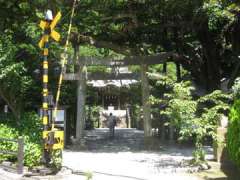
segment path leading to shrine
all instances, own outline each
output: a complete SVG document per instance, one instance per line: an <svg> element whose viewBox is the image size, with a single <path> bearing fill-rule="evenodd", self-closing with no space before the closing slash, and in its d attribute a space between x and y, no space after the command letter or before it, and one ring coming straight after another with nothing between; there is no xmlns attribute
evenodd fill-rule
<svg viewBox="0 0 240 180"><path fill-rule="evenodd" d="M108 137L108 129L99 129L92 131L87 131L87 144L88 150L84 151L80 151L75 147L64 150L63 157L63 167L61 171L55 175L47 176L21 177L23 176L4 171L0 168L0 180L87 180L86 173L93 176L92 180L171 180L239 180L239 173L231 166L224 168L225 169L220 168L221 164L212 162L210 162L212 167L210 170L195 174L185 173L190 170L195 170L191 167L188 167L184 161L191 159L191 153L194 148L188 147L180 147L176 145L169 145L161 143L158 141L153 141L152 147L155 151L145 151L143 144L143 132L135 129L117 129L116 134L116 138L111 141ZM207 158L212 159L212 152L211 148L206 147L208 153ZM74 172L72 175L72 169Z"/></svg>
<svg viewBox="0 0 240 180"><path fill-rule="evenodd" d="M113 139L109 139L108 134L108 129L97 129L92 131L87 131L87 151L78 151L76 147L64 151L63 156L63 165L75 170L93 173L93 179L100 180L102 179L107 180L131 180L129 179L138 180L153 180L161 178L167 179L190 180L201 179L185 173L194 170L191 166L190 168L185 161L192 159L192 147L182 147L175 145L168 145L161 143L158 141L153 141L152 148L155 151L144 151L143 132L135 129L116 129L116 137ZM211 148L209 148L207 158L212 158L211 152Z"/></svg>

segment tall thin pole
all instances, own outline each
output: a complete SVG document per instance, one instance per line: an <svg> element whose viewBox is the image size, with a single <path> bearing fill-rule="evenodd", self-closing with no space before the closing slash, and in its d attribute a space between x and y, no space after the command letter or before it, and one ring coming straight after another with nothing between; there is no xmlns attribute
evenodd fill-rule
<svg viewBox="0 0 240 180"><path fill-rule="evenodd" d="M43 52L43 61L42 65L43 71L42 83L43 93L43 102L42 106L43 112L43 120L44 130L47 131L48 129L48 106L49 108L48 99L48 57L49 49L48 51L49 43L49 34L47 30L45 30L44 34L45 42Z"/></svg>
<svg viewBox="0 0 240 180"><path fill-rule="evenodd" d="M62 149L63 147L63 132L61 131L50 131L50 123L48 111L49 111L49 105L48 76L48 65L49 45L49 41L50 37L54 39L55 41L59 41L60 37L60 34L54 30L55 27L57 23L60 19L61 18L61 14L59 11L53 19L52 11L47 9L45 17L45 21L40 21L39 27L40 26L44 31L44 32L43 36L38 44L40 48L43 48L42 55L43 53L42 66L42 89L43 87L42 93L43 97L42 98L42 109L43 115L42 113L43 133L43 137L42 135L44 145L43 149L43 160L47 165L50 161L50 154L53 149ZM55 138L59 140L55 142Z"/></svg>
<svg viewBox="0 0 240 180"><path fill-rule="evenodd" d="M76 6L77 0L74 0L71 13L70 21L68 29L66 42L65 44L63 53L61 57L61 72L59 77L57 91L55 103L53 114L53 120L51 129L53 130L54 128L54 124L56 119L58 107L59 101L61 90L62 83L63 79L63 76L65 72L65 66L67 62L67 53L69 41L72 27L73 19Z"/></svg>
<svg viewBox="0 0 240 180"><path fill-rule="evenodd" d="M49 38L50 32L49 28L49 24L48 22L47 27L44 32L44 41L43 58L42 66L43 70L42 75L43 73L42 82L42 86L43 90L42 95L43 93L42 102L43 100L42 107L43 114L42 119L44 132L48 131L49 129L49 125L48 110L49 106L48 97L49 93L48 88L48 63L49 45ZM43 157L47 164L50 159L49 153L45 147L44 148L44 153ZM44 147L46 143L46 140L43 134L44 143Z"/></svg>

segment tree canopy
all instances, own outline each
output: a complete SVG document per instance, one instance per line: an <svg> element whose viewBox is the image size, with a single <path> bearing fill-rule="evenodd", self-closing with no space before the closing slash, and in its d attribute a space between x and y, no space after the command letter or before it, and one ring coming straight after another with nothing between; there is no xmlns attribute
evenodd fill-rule
<svg viewBox="0 0 240 180"><path fill-rule="evenodd" d="M219 88L223 79L229 80L229 87L239 73L240 63L239 59L240 41L240 7L238 1L218 0L100 0L81 0L77 2L76 11L73 22L73 30L71 34L71 47L69 50L69 56L78 51L81 55L87 55L114 56L120 54L125 56L142 55L149 55L164 52L174 52L178 54L178 58L171 58L167 60L179 64L190 72L192 78L198 86L210 92ZM37 104L40 100L41 87L40 78L35 75L40 73L41 65L40 49L36 46L41 36L41 31L38 26L39 22L44 16L45 9L52 9L54 13L61 9L63 16L57 30L63 38L60 44L51 42L50 59L51 74L54 74L54 68L59 67L59 58L62 51L62 45L66 37L66 33L73 1L59 0L61 1L52 0L18 1L20 0L8 1L0 0L0 30L0 95L15 113L18 117L20 109L31 108L31 104ZM51 86L54 87L54 80Z"/></svg>

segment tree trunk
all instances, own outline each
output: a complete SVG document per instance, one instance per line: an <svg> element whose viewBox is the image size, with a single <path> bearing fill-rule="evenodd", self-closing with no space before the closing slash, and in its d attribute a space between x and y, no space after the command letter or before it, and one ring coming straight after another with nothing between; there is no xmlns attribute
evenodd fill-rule
<svg viewBox="0 0 240 180"><path fill-rule="evenodd" d="M147 137L151 137L152 135L152 130L151 113L151 108L149 100L150 93L149 84L146 72L147 72L148 66L146 65L141 65L141 77L142 83L142 103L143 111L144 129L144 136Z"/></svg>
<svg viewBox="0 0 240 180"><path fill-rule="evenodd" d="M162 72L165 74L167 74L167 62L166 62L164 63L163 64L163 68Z"/></svg>
<svg viewBox="0 0 240 180"><path fill-rule="evenodd" d="M220 72L220 59L219 50L216 46L216 45L212 43L207 43L209 44L205 44L204 51L204 55L206 60L207 72L207 89L210 93L211 92L215 90L220 88L220 81L221 77Z"/></svg>
<svg viewBox="0 0 240 180"><path fill-rule="evenodd" d="M176 71L177 81L180 82L181 80L181 67L179 62L174 63L176 64Z"/></svg>
<svg viewBox="0 0 240 180"><path fill-rule="evenodd" d="M19 107L15 104L5 96L4 92L0 89L0 96L5 102L9 107L13 115L19 123L20 120L21 112L17 107Z"/></svg>
<svg viewBox="0 0 240 180"><path fill-rule="evenodd" d="M220 84L221 74L220 72L221 66L220 52L222 48L221 44L219 44L217 39L219 38L216 33L212 32L209 28L208 23L208 19L209 18L205 17L205 20L200 27L198 27L197 31L197 35L202 45L203 53L203 60L205 60L204 64L205 63L207 67L206 72L207 70L207 80L206 78L207 85L207 89L209 92L213 92L212 91L220 88Z"/></svg>

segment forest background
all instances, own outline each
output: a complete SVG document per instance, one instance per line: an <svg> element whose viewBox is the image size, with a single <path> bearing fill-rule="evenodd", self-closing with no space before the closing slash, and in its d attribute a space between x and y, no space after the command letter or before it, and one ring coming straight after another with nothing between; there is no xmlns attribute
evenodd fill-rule
<svg viewBox="0 0 240 180"><path fill-rule="evenodd" d="M228 116L230 106L239 95L230 90L239 74L240 63L239 59L240 43L240 9L238 1L220 0L131 0L81 0L77 4L70 41L71 45L68 51L68 56L73 59L77 55L86 56L109 57L117 58L127 56L146 56L170 51L176 55L169 59L162 65L150 66L148 72L151 88L151 102L153 111L177 126L182 138L197 136L195 141L197 149L196 157L202 159L202 142L206 135L214 136L214 129L218 124L219 115L223 114ZM38 25L40 20L44 18L44 12L47 8L52 9L54 13L61 10L63 16L56 30L62 35L61 43L51 42L49 59L50 63L50 88L54 96L56 92L56 83L60 68L60 58L65 40L73 0L50 1L40 0L28 1L14 0L8 1L0 0L0 104L2 108L6 103L9 107L13 117L2 118L1 131L2 135L14 131L9 136L25 135L30 149L35 148L38 153L27 152L40 156L38 143L40 139L37 134L41 131L40 123L36 115L30 112L35 111L41 103L41 51L37 45L42 33ZM76 103L76 84L72 82L64 82L60 105L69 105L69 111L74 114ZM133 86L128 90L132 95L130 101L133 106L136 121L141 104L139 87ZM240 151L234 149L233 158L240 163ZM90 68L89 72L107 71L103 68ZM32 127L37 127L36 137L30 137ZM187 131L193 124L197 124L196 131L191 132ZM24 161L30 166L36 165L37 157L33 163L29 157L29 161ZM74 62L68 64L68 71L74 71ZM89 87L88 98L94 97L94 92ZM140 71L135 67L129 67L133 71ZM238 84L234 86L237 93ZM87 104L93 106L90 100ZM222 89L227 90L223 94Z"/></svg>

